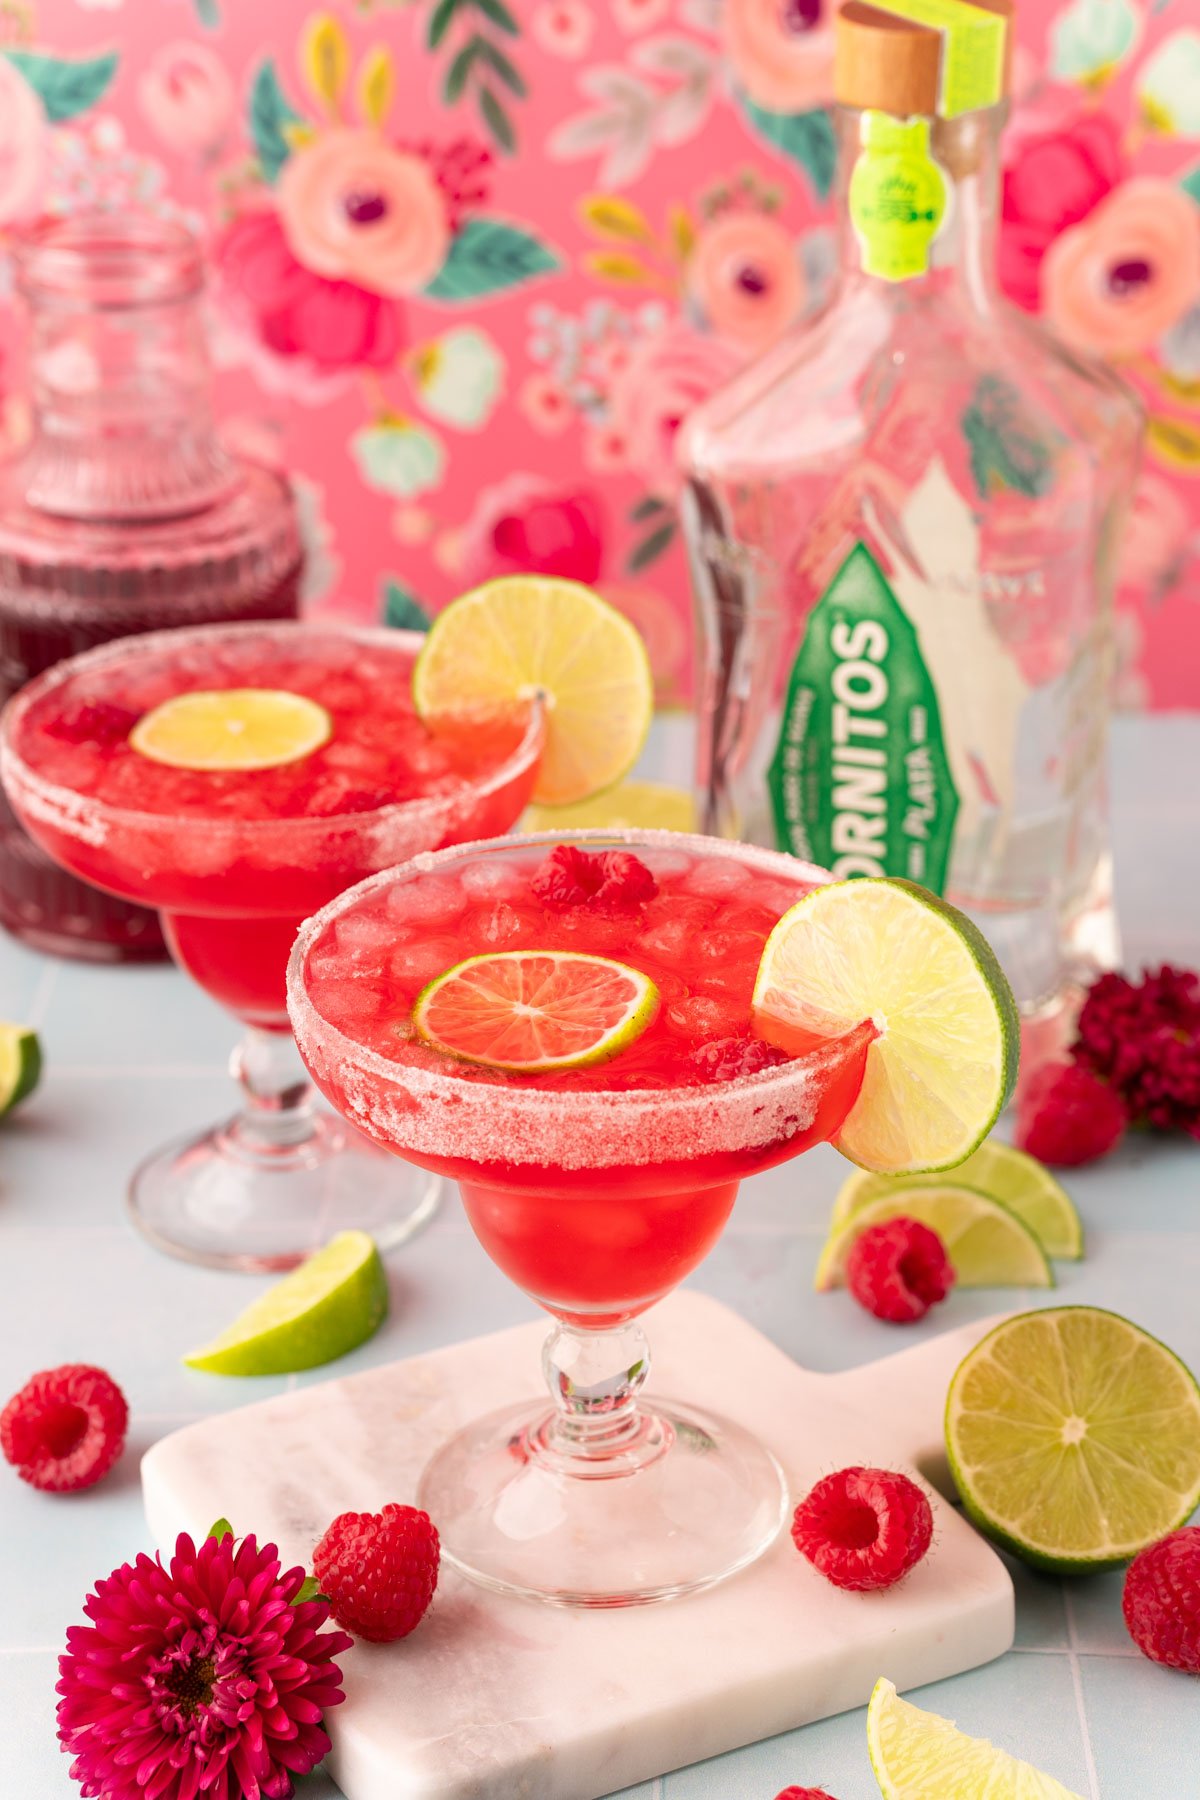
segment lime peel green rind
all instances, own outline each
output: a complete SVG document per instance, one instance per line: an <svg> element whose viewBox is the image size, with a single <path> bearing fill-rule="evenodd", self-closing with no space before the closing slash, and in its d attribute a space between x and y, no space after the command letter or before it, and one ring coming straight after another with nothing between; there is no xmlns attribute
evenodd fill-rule
<svg viewBox="0 0 1200 1800"><path fill-rule="evenodd" d="M1088 1306L1066 1306L1021 1314L995 1328L963 1359L950 1385L945 1413L946 1454L966 1512L980 1529L1033 1566L1065 1575L1121 1566L1143 1548L1185 1523L1200 1502L1200 1388L1191 1372L1167 1346L1121 1315Z"/></svg>
<svg viewBox="0 0 1200 1800"><path fill-rule="evenodd" d="M39 1082L42 1068L42 1055L38 1035L29 1027L0 1021L0 1118L11 1111L33 1092Z"/></svg>
<svg viewBox="0 0 1200 1800"><path fill-rule="evenodd" d="M955 1269L957 1284L965 1288L996 1287L1052 1288L1056 1280L1041 1244L1026 1224L1008 1208L984 1194L962 1185L941 1182L912 1186L868 1200L831 1233L819 1259L813 1286L820 1292L843 1284L849 1251L865 1229L898 1217L912 1217L937 1232Z"/></svg>
<svg viewBox="0 0 1200 1800"><path fill-rule="evenodd" d="M835 1144L849 1160L881 1173L931 1173L956 1166L981 1143L1014 1090L1020 1027L1013 996L994 954L971 919L912 882L896 878L868 878L830 884L808 894L777 923L763 951L753 1002L768 1030L771 1018L822 1035L837 1035L866 1019L875 1019L882 1032L870 1048L862 1089Z"/></svg>
<svg viewBox="0 0 1200 1800"><path fill-rule="evenodd" d="M922 1710L900 1698L892 1682L882 1678L875 1684L867 1710L868 1751L883 1800L1068 1800L1083 1800L1054 1779L981 1738L977 1739L957 1730L952 1721Z"/></svg>
<svg viewBox="0 0 1200 1800"><path fill-rule="evenodd" d="M376 1245L364 1231L342 1232L248 1306L222 1334L183 1359L186 1365L204 1372L243 1377L294 1372L331 1362L371 1338L388 1312L388 1283Z"/></svg>

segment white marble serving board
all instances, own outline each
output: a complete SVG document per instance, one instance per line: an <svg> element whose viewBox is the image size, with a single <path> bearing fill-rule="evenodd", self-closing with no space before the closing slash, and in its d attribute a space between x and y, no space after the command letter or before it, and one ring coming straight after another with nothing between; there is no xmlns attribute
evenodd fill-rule
<svg viewBox="0 0 1200 1800"><path fill-rule="evenodd" d="M934 1494L935 1534L930 1555L897 1590L865 1596L838 1592L798 1556L786 1532L758 1564L715 1589L674 1602L625 1610L573 1611L496 1597L444 1569L433 1610L411 1638L391 1646L357 1645L343 1660L347 1701L330 1715L333 1775L350 1800L594 1800L663 1772L863 1703L880 1674L907 1689L998 1657L1013 1640L1013 1591L1003 1564L954 1508ZM218 1515L279 1544L286 1563L308 1563L313 1545L335 1513L412 1500L419 1470L436 1447L469 1417L539 1393L542 1323L533 1324L306 1389L189 1426L154 1445L141 1464L146 1512L159 1544L168 1547L180 1530L202 1533ZM802 1370L743 1320L711 1299L684 1291L663 1302L647 1319L654 1359L650 1390L694 1400L737 1418L773 1448L798 1498L823 1474L854 1462L943 1471L941 1415L952 1370L992 1322L970 1325L851 1372L829 1376Z"/></svg>

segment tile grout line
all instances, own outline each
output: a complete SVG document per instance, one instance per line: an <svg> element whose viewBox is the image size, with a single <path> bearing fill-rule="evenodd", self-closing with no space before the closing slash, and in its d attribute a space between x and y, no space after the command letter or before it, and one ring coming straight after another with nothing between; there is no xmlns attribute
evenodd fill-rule
<svg viewBox="0 0 1200 1800"><path fill-rule="evenodd" d="M1068 1640L1068 1659L1080 1725L1085 1764L1091 1800L1101 1800L1099 1784L1086 1709L1072 1598L1065 1582L1063 1588L1064 1613Z"/></svg>

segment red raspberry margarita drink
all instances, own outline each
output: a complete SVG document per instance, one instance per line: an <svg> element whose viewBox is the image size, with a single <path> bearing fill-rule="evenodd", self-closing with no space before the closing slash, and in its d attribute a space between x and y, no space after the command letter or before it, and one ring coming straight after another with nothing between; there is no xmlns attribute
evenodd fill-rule
<svg viewBox="0 0 1200 1800"><path fill-rule="evenodd" d="M288 952L302 918L362 877L425 849L509 828L529 796L541 745L540 722L530 715L432 733L415 714L411 696L412 669L423 638L413 634L285 624L215 627L147 634L63 662L25 688L6 710L0 734L0 778L23 825L62 866L104 890L158 907L175 958L210 994L252 1028L234 1062L247 1102L239 1120L145 1164L130 1193L136 1220L159 1246L199 1261L277 1268L290 1266L333 1230L353 1223L394 1244L412 1225L394 1171L336 1122L311 1113L289 1039L284 982Z"/></svg>

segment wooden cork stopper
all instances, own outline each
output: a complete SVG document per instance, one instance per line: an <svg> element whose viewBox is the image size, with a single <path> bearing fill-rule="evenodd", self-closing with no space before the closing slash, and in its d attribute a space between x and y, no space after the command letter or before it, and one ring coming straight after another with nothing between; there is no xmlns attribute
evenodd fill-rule
<svg viewBox="0 0 1200 1800"><path fill-rule="evenodd" d="M939 30L909 20L865 0L847 0L835 17L834 93L840 105L887 112L897 117L938 116L943 36ZM1015 0L970 0L978 8L1011 21L1015 12ZM1006 33L1004 93L1008 91L1011 59L1012 29Z"/></svg>

